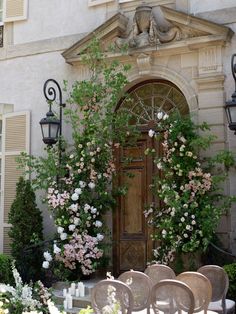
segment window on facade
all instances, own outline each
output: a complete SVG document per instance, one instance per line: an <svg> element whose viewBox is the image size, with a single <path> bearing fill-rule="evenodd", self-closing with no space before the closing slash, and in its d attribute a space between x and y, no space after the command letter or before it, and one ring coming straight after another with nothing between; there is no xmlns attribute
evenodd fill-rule
<svg viewBox="0 0 236 314"><path fill-rule="evenodd" d="M3 0L0 0L0 25L4 24L3 23Z"/></svg>
<svg viewBox="0 0 236 314"><path fill-rule="evenodd" d="M3 0L0 0L0 48L3 47Z"/></svg>
<svg viewBox="0 0 236 314"><path fill-rule="evenodd" d="M189 111L188 105L186 100L184 96L178 88L172 84L166 81L149 81L137 85L129 91L129 97L125 98L121 103L118 110L123 110L127 111L131 114L132 118L131 124L143 125L147 125L151 121L156 120L157 114L161 112L170 114L173 111L178 111L182 115L186 115Z"/></svg>

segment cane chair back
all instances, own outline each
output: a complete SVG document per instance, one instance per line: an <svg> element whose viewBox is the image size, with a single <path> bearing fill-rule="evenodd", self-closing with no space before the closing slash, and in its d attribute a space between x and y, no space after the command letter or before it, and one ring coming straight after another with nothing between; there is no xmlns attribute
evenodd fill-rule
<svg viewBox="0 0 236 314"><path fill-rule="evenodd" d="M153 286L151 293L151 305L154 313L157 314L161 312L170 314L179 313L182 311L189 314L192 314L194 310L194 297L193 293L189 287L185 283L175 280L171 279L167 279L159 282Z"/></svg>
<svg viewBox="0 0 236 314"><path fill-rule="evenodd" d="M211 283L212 287L212 297L208 309L219 312L220 313L226 314L228 312L233 312L235 307L235 302L232 300L226 299L226 295L228 290L229 285L229 281L228 276L224 269L222 267L215 265L205 265L198 269L198 273L199 272L208 278Z"/></svg>
<svg viewBox="0 0 236 314"><path fill-rule="evenodd" d="M100 281L93 287L91 295L91 304L95 314L104 314L118 312L116 313L128 314L132 314L133 306L134 302L132 293L130 289L127 285L120 281L116 280L105 279Z"/></svg>
<svg viewBox="0 0 236 314"><path fill-rule="evenodd" d="M152 282L150 278L145 274L141 272L137 271L134 271L130 270L132 271L127 271L121 274L117 279L121 281L128 285L132 292L134 299L134 304L133 311L140 311L146 309L149 313L150 303L150 298L152 286Z"/></svg>
<svg viewBox="0 0 236 314"><path fill-rule="evenodd" d="M145 274L149 276L153 283L154 284L155 284L164 279L175 279L176 277L176 276L173 270L169 267L165 265L159 264L155 264L148 266L145 270Z"/></svg>
<svg viewBox="0 0 236 314"><path fill-rule="evenodd" d="M212 289L210 281L203 275L198 272L194 272L190 271L188 272L184 272L177 276L176 279L188 285L192 291L194 296L194 301L195 305L194 312L197 312L204 311L204 313L207 313L208 306L210 302L212 293Z"/></svg>

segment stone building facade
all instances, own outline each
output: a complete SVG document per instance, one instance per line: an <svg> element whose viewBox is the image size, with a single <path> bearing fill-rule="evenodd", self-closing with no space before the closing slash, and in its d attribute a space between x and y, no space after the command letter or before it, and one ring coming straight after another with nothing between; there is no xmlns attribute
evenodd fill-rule
<svg viewBox="0 0 236 314"><path fill-rule="evenodd" d="M71 83L87 76L86 69L81 65L80 54L95 32L105 47L112 42L118 46L125 42L129 47L129 53L124 56L117 51L114 56L133 66L128 76L129 80L128 91L151 82L157 82L172 86L184 96L190 113L200 122L205 121L209 123L212 131L217 137L211 150L207 154L227 148L236 153L236 137L228 128L224 108L226 100L230 99L234 89L230 63L231 55L236 52L236 5L235 0L152 0L146 1L134 0L0 0L0 115L2 124L1 135L2 144L1 151L1 196L0 219L0 250L9 253L9 247L7 213L15 195L15 184L20 173L16 168L15 157L23 150L37 156L43 154L43 145L38 122L45 114L48 108L41 89L48 78L55 78L61 85L64 79ZM236 206L222 218L218 231L225 248L236 254ZM142 29L136 10L141 4L151 7L147 25ZM226 187L226 192L231 195L236 195L236 175L233 169ZM46 210L44 216L45 231L49 234L52 224ZM65 127L63 133L69 137L69 131Z"/></svg>

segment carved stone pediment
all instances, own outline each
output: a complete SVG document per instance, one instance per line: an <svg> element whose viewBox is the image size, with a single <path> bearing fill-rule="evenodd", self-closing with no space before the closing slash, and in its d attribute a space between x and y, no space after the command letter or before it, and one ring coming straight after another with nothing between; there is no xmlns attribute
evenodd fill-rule
<svg viewBox="0 0 236 314"><path fill-rule="evenodd" d="M233 32L230 28L207 21L163 6L159 6L154 8L148 5L142 5L137 7L133 15L128 17L120 13L116 14L95 30L87 35L82 39L66 50L62 54L68 63L72 64L80 62L81 53L84 52L88 43L95 34L98 37L103 45L105 51L110 44L115 44L117 48L115 52L108 53L108 57L121 57L120 48L124 45L128 46L128 54L140 56L141 52L145 54L156 53L159 55L182 53L209 46L210 45L223 45L232 38ZM146 65L148 58L141 58L140 64L145 61Z"/></svg>

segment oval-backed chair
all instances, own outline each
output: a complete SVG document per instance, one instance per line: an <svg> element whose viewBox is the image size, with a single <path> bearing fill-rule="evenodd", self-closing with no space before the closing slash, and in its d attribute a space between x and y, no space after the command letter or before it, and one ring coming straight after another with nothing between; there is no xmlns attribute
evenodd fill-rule
<svg viewBox="0 0 236 314"><path fill-rule="evenodd" d="M199 268L198 271L199 272L208 278L211 283L212 287L212 296L211 301L208 307L209 310L216 311L216 312L225 314L228 313L234 313L235 309L235 304L234 300L226 299L227 290L228 292L229 282L228 275L222 267L215 265L206 265Z"/></svg>
<svg viewBox="0 0 236 314"><path fill-rule="evenodd" d="M171 314L184 312L185 313L192 314L194 310L194 297L193 293L189 287L184 283L177 280L169 279L165 279L167 280L162 280L154 285L151 292L151 305L154 313L159 314L160 312L165 313Z"/></svg>
<svg viewBox="0 0 236 314"><path fill-rule="evenodd" d="M198 312L209 313L217 313L212 311L208 311L208 307L211 300L212 293L212 289L210 281L203 275L201 273L197 272L187 271L189 272L184 272L180 274L176 277L176 279L188 285L192 291L194 296L194 301L195 305L194 309L194 313Z"/></svg>
<svg viewBox="0 0 236 314"><path fill-rule="evenodd" d="M119 313L126 314L131 314L133 309L134 301L132 293L129 287L124 283L120 281L116 280L105 279L100 281L93 287L91 295L91 304L95 314Z"/></svg>
<svg viewBox="0 0 236 314"><path fill-rule="evenodd" d="M159 282L164 279L175 279L176 277L176 276L173 270L168 266L161 264L151 264L153 265L149 265L145 270L145 274L149 276L153 283L154 284L158 283Z"/></svg>
<svg viewBox="0 0 236 314"><path fill-rule="evenodd" d="M136 271L130 270L132 271L127 271L121 274L117 279L121 281L127 285L128 285L132 292L134 298L134 302L133 311L141 311L145 309L147 309L147 313L149 313L150 309L150 298L152 286L152 282L148 276L142 272Z"/></svg>

